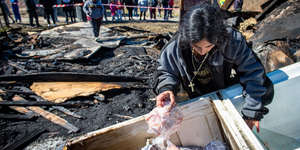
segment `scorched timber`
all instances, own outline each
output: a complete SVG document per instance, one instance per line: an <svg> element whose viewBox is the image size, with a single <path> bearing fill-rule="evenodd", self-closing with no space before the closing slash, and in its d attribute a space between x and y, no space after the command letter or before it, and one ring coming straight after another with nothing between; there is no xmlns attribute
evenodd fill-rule
<svg viewBox="0 0 300 150"><path fill-rule="evenodd" d="M39 114L48 120L65 128L73 132L78 132L80 129L69 123L64 119L49 112L42 109L42 108L34 106L28 106L27 108L38 114ZM26 101L21 97L16 95L13 99L15 101Z"/></svg>
<svg viewBox="0 0 300 150"><path fill-rule="evenodd" d="M141 82L150 78L146 77L141 77L123 76L107 75L101 74L83 73L63 72L48 72L46 73L36 73L21 75L13 75L5 76L7 75L0 76L0 81L28 81L37 82L35 81L44 82L49 82L49 81L53 82L57 81L66 82L113 82Z"/></svg>
<svg viewBox="0 0 300 150"><path fill-rule="evenodd" d="M70 101L62 103L54 103L46 101L2 101L4 102L0 102L0 105L13 106L79 106L90 105L94 105L94 102L90 101Z"/></svg>

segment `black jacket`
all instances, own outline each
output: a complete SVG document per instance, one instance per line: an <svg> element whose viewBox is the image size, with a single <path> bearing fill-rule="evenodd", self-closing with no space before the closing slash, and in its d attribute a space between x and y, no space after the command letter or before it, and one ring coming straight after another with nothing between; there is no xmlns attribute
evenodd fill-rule
<svg viewBox="0 0 300 150"><path fill-rule="evenodd" d="M127 5L134 5L134 1L132 0L124 0L126 6ZM134 7L129 7L132 8Z"/></svg>
<svg viewBox="0 0 300 150"><path fill-rule="evenodd" d="M158 3L158 0L148 0L148 5L151 7L156 7Z"/></svg>
<svg viewBox="0 0 300 150"><path fill-rule="evenodd" d="M43 5L45 10L53 10L53 5L55 5L55 4L54 0L39 0L39 3Z"/></svg>
<svg viewBox="0 0 300 150"><path fill-rule="evenodd" d="M250 118L258 120L262 119L264 115L268 113L268 109L264 106L272 102L274 91L273 84L269 78L267 77L263 66L261 62L254 52L248 47L245 40L241 34L231 28L228 28L228 32L231 37L230 41L226 44L224 48L217 48L211 51L207 60L210 72L213 82L215 90L223 89L235 83L233 79L230 77L232 69L236 71L239 83L243 86L244 90L242 94L245 98L246 103L241 111L245 118ZM183 88L188 94L190 99L205 94L198 87L194 87L195 91L193 93L189 86L190 82L193 77L193 72L187 67L187 61L191 61L190 57L185 59L183 54L187 51L190 51L190 47L184 46L180 43L180 34L171 39L168 46L163 50L157 62L158 64L157 71L153 74L154 81L152 86L155 93L158 94L168 90L172 91L176 96L179 85L182 84Z"/></svg>
<svg viewBox="0 0 300 150"><path fill-rule="evenodd" d="M27 11L35 11L37 8L35 3L34 0L25 0L26 8Z"/></svg>

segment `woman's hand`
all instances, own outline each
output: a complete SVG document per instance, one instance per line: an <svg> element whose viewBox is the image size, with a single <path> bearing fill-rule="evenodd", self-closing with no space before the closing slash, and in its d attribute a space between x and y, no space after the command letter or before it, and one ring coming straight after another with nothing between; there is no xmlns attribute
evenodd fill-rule
<svg viewBox="0 0 300 150"><path fill-rule="evenodd" d="M254 125L255 125L257 129L257 133L261 132L260 131L259 121L258 120L248 119L244 119L244 120L251 130L252 132Z"/></svg>
<svg viewBox="0 0 300 150"><path fill-rule="evenodd" d="M164 101L167 100L171 100L171 105L173 106L175 102L175 97L172 91L166 91L160 94L156 97L156 103L157 107L163 107L164 105Z"/></svg>

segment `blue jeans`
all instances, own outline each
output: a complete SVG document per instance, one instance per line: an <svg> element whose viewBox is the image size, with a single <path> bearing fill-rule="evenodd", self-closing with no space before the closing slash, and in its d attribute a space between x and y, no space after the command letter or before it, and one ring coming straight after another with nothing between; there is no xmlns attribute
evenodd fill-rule
<svg viewBox="0 0 300 150"><path fill-rule="evenodd" d="M139 8L135 7L133 9L133 16L138 17L138 9Z"/></svg>
<svg viewBox="0 0 300 150"><path fill-rule="evenodd" d="M164 10L164 20L168 20L168 14L169 10L165 9ZM162 7L164 8L168 8L168 5L164 6Z"/></svg>

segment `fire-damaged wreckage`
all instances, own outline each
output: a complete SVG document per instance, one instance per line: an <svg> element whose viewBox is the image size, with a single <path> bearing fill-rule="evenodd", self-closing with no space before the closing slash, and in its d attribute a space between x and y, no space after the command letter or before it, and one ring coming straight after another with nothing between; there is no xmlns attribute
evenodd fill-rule
<svg viewBox="0 0 300 150"><path fill-rule="evenodd" d="M87 23L79 23L60 27L38 33L23 36L16 31L11 30L1 35L1 70L0 82L1 86L0 113L0 124L1 130L0 141L0 147L6 149L14 149L25 146L30 140L39 136L39 140L52 138L54 136L64 137L64 140L149 113L155 107L154 94L150 88L152 74L155 70L156 61L162 48L173 35L172 33L158 34L143 30L122 26L110 28L101 28L102 37L98 42L86 37L92 37L92 32ZM265 34L261 30L271 26L268 22L272 16L292 8L297 4L283 3L291 7L278 7L266 18L258 23L255 18L247 18L242 22L238 23L238 17L228 18L228 22L235 20L232 25L240 30L248 40L249 45L260 58L265 66L267 73L300 60L300 36L285 35L260 41L258 37ZM282 14L281 18L277 17L277 21L288 18ZM48 134L42 134L47 130Z"/></svg>

